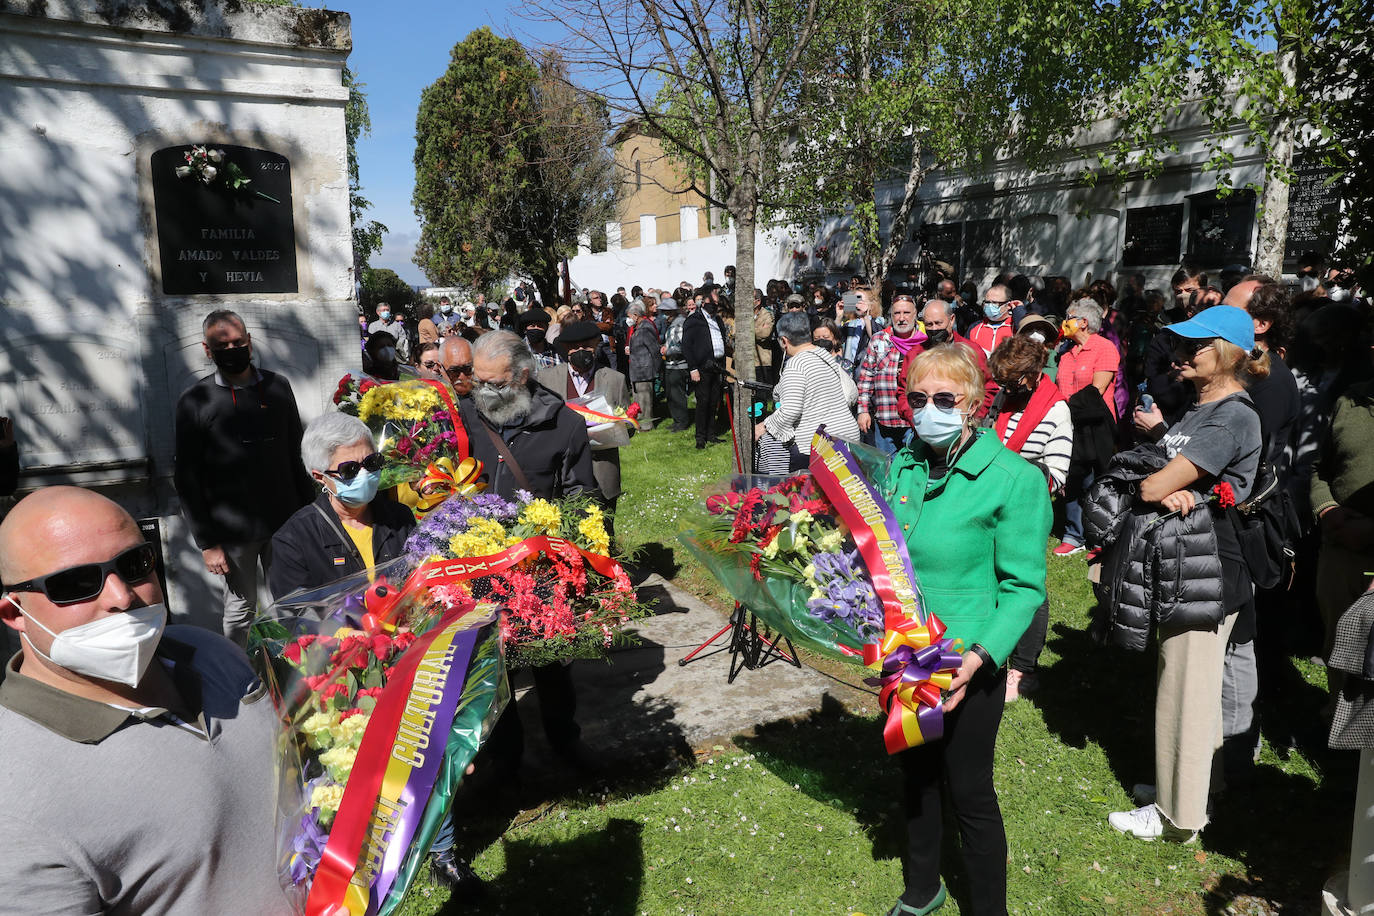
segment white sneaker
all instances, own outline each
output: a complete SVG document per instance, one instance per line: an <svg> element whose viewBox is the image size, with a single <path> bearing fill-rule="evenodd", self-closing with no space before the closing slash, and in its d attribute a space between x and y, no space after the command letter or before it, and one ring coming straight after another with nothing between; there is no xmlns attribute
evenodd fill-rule
<svg viewBox="0 0 1374 916"><path fill-rule="evenodd" d="M1186 845L1193 842L1197 835L1197 831L1186 831L1173 826L1161 814L1156 805L1150 804L1127 812L1115 812L1108 816L1109 824L1116 830L1147 841L1160 838Z"/></svg>
<svg viewBox="0 0 1374 916"><path fill-rule="evenodd" d="M1131 798L1139 805L1154 805L1157 800L1157 787L1153 784L1134 784L1131 790ZM1206 811L1210 821L1214 814L1214 804L1213 797L1209 795Z"/></svg>

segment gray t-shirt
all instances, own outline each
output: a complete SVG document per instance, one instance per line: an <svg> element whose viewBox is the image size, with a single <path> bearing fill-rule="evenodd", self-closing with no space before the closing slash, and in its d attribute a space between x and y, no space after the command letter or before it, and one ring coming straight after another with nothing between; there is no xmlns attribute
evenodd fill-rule
<svg viewBox="0 0 1374 916"><path fill-rule="evenodd" d="M1207 474L1191 488L1205 496L1217 482L1230 483L1238 502L1249 497L1257 474L1261 448L1261 431L1258 413L1248 405L1249 395L1240 392L1214 402L1197 405L1187 411L1160 441L1170 459L1182 455Z"/></svg>

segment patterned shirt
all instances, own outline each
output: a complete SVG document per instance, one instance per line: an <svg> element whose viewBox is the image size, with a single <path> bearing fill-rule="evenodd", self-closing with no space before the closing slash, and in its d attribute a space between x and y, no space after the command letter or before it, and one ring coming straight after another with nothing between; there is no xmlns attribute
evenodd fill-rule
<svg viewBox="0 0 1374 916"><path fill-rule="evenodd" d="M892 343L892 331L889 327L875 335L870 342L859 367L857 409L860 414L869 413L878 424L886 426L902 426L906 424L899 412L898 400L900 396L899 378L903 355Z"/></svg>

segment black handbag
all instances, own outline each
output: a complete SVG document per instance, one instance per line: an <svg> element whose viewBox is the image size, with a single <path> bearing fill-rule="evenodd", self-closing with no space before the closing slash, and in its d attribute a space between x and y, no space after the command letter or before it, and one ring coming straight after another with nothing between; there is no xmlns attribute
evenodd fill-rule
<svg viewBox="0 0 1374 916"><path fill-rule="evenodd" d="M1234 525L1241 552L1257 589L1273 589L1282 583L1285 590L1291 583L1294 569L1295 543L1300 531L1300 521L1290 493L1283 487L1275 469L1268 460L1261 458L1250 498L1227 511ZM1263 455L1269 453L1269 444L1262 416L1251 400L1242 399L1260 418Z"/></svg>

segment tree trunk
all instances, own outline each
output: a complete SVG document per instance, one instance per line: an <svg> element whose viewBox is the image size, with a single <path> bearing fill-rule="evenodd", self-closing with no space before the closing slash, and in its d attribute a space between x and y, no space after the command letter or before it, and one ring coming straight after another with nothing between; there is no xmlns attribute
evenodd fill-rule
<svg viewBox="0 0 1374 916"><path fill-rule="evenodd" d="M1295 137L1295 120L1291 106L1283 105L1272 120L1267 136L1268 156L1263 190L1259 203L1259 232L1254 270L1277 279L1282 275L1287 228L1290 184L1289 180ZM1297 53L1291 42L1282 42L1277 52L1277 66L1287 86L1297 86Z"/></svg>
<svg viewBox="0 0 1374 916"><path fill-rule="evenodd" d="M754 334L753 293L755 286L755 238L757 203L749 193L750 201L733 213L736 232L734 319L734 348L733 361L735 377L741 381L755 381L755 338ZM751 415L752 395L751 390L735 387L733 395L732 423L735 437L746 472L752 470L754 420Z"/></svg>
<svg viewBox="0 0 1374 916"><path fill-rule="evenodd" d="M888 238L878 259L878 272L884 277L895 262L899 252L906 240L912 212L920 189L933 167L922 167L922 145L913 139L912 153L908 174L904 182L902 197L893 213ZM929 284L932 277L923 277L924 283ZM924 289L921 294L929 294L934 290ZM918 310L924 304L918 303Z"/></svg>

